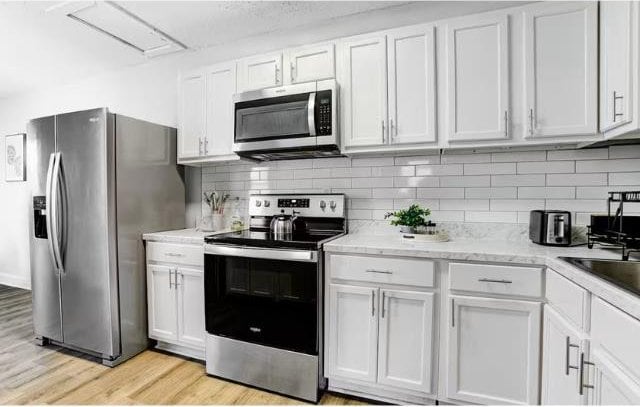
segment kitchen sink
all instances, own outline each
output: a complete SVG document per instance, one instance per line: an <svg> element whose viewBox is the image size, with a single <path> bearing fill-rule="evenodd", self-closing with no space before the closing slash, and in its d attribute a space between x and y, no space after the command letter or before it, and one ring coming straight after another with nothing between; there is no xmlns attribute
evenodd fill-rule
<svg viewBox="0 0 640 407"><path fill-rule="evenodd" d="M566 257L559 257L563 260L587 272L610 282L617 286L640 296L640 261L626 261L588 258Z"/></svg>

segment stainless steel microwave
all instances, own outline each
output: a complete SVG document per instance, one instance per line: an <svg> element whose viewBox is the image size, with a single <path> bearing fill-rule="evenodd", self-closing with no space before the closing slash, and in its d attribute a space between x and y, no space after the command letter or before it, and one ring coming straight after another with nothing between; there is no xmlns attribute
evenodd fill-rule
<svg viewBox="0 0 640 407"><path fill-rule="evenodd" d="M291 85L275 88L244 92L234 95L235 124L234 139L234 152L240 156L260 161L334 156L340 155L337 120L337 86L335 80L325 80Z"/></svg>

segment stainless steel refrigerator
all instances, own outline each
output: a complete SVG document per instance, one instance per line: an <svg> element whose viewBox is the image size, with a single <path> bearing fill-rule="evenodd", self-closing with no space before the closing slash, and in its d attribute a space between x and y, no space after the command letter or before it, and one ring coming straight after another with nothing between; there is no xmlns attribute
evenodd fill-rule
<svg viewBox="0 0 640 407"><path fill-rule="evenodd" d="M162 126L111 113L103 108L34 119L29 123L27 138L27 177L32 189L31 244L30 249L34 328L37 342L41 344L54 343L99 357L105 365L114 366L144 350L148 344L147 327L145 257L142 233L182 228L185 222L185 198L184 169L176 164L176 129Z"/></svg>

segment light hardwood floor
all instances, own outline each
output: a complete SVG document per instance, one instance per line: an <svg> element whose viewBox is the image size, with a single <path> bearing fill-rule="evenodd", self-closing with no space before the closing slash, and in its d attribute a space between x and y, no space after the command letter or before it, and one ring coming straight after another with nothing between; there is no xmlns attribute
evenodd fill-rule
<svg viewBox="0 0 640 407"><path fill-rule="evenodd" d="M0 403L5 404L233 404L303 404L303 402L207 376L203 364L155 351L149 350L115 368L107 368L94 361L75 352L51 346L39 347L33 341L30 292L0 285ZM360 401L332 394L325 394L320 404L365 404Z"/></svg>

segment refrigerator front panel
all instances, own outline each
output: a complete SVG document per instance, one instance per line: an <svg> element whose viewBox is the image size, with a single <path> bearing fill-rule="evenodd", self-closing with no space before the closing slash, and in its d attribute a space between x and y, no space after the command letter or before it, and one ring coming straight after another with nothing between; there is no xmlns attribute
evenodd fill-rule
<svg viewBox="0 0 640 407"><path fill-rule="evenodd" d="M61 274L63 329L64 343L100 354L106 358L118 356L120 352L120 342L118 312L117 270L116 262L115 241L114 145L113 129L106 109L95 109L87 111L65 114L57 116L57 150L60 154L61 170L61 181L66 198L61 211L64 215L61 231L63 265Z"/></svg>
<svg viewBox="0 0 640 407"><path fill-rule="evenodd" d="M33 309L33 318L35 335L59 341L63 341L62 328L60 286L60 278L55 268L49 247L50 241L46 233L40 233L41 237L36 237L35 223L45 221L49 203L45 198L48 167L51 155L55 152L55 117L46 117L29 121L27 132L27 155L29 162L27 166L27 178L32 190L30 213L30 250L31 282Z"/></svg>

